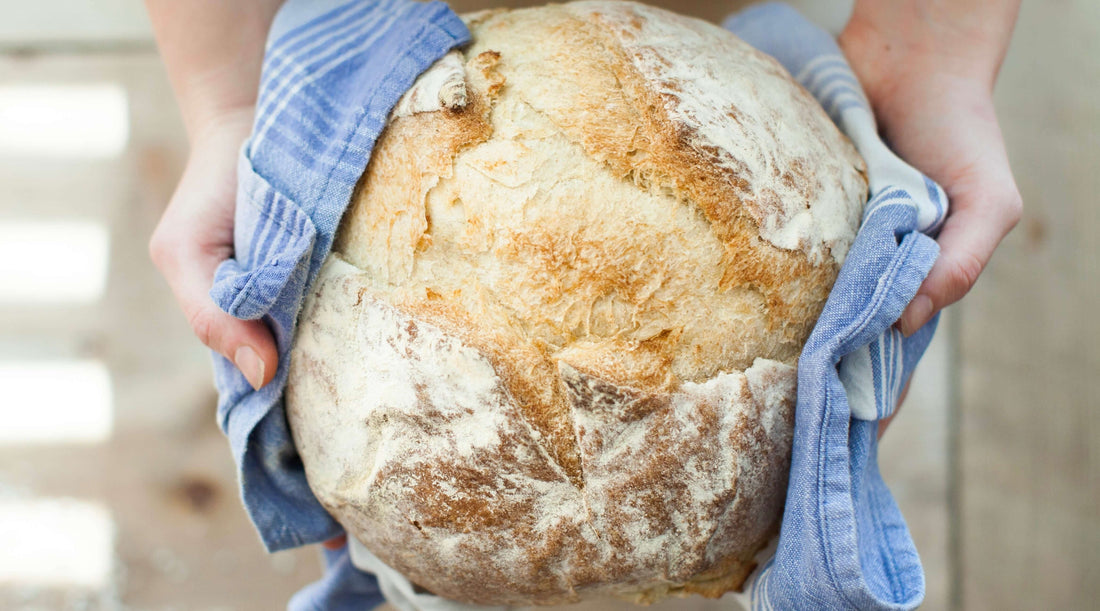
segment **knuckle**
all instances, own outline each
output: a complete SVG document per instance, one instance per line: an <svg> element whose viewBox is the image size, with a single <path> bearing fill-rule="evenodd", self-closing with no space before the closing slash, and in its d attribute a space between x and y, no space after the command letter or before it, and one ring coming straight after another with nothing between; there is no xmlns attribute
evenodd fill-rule
<svg viewBox="0 0 1100 611"><path fill-rule="evenodd" d="M195 307L187 314L188 322L197 338L205 345L214 349L213 343L216 339L216 329L217 317L210 307Z"/></svg>
<svg viewBox="0 0 1100 611"><path fill-rule="evenodd" d="M1003 198L1003 206L1009 229L1015 227L1021 219L1023 215L1023 201L1019 192L1013 189Z"/></svg>
<svg viewBox="0 0 1100 611"><path fill-rule="evenodd" d="M176 250L170 238L159 227L154 232L149 241L148 246L148 250L150 258L156 267L163 272L172 267Z"/></svg>
<svg viewBox="0 0 1100 611"><path fill-rule="evenodd" d="M948 301L953 303L962 297L973 287L981 273L984 266L979 258L970 253L962 253L948 269Z"/></svg>

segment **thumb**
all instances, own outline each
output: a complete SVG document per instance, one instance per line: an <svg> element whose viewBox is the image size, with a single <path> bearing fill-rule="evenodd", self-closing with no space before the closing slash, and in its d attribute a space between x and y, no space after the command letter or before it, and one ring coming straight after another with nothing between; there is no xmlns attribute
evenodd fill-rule
<svg viewBox="0 0 1100 611"><path fill-rule="evenodd" d="M234 363L254 389L258 390L272 380L277 369L278 355L274 339L267 325L259 320L242 320L234 318L217 307L207 294L203 300L197 300L193 306L183 305L191 326L197 337L209 347Z"/></svg>
<svg viewBox="0 0 1100 611"><path fill-rule="evenodd" d="M183 255L154 236L150 249L153 260L165 276L193 331L200 341L235 364L253 388L257 390L273 380L278 364L278 354L275 340L269 328L263 321L238 319L222 311L209 295L216 268L222 258L211 254L201 255Z"/></svg>
<svg viewBox="0 0 1100 611"><path fill-rule="evenodd" d="M932 318L937 312L961 299L973 286L999 243L1020 219L1022 207L1020 196L1010 181L1007 186L965 191L952 198L952 204L957 207L948 217L937 240L940 246L940 255L912 301L906 308L898 322L899 329L907 336L915 332Z"/></svg>

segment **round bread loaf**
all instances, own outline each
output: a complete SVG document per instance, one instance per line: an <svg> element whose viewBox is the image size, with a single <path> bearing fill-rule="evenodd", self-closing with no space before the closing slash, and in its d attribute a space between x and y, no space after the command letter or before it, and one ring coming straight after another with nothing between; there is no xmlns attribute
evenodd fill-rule
<svg viewBox="0 0 1100 611"><path fill-rule="evenodd" d="M433 67L402 100L381 137L340 228L335 245L303 307L291 359L286 412L312 488L324 506L377 557L435 595L479 604L556 604L608 593L650 602L668 594L720 595L743 584L757 551L777 533L785 495L796 388L795 364L857 229L866 190L863 161L814 100L777 63L714 25L630 2L579 2L533 9L483 12L467 17L474 42Z"/></svg>

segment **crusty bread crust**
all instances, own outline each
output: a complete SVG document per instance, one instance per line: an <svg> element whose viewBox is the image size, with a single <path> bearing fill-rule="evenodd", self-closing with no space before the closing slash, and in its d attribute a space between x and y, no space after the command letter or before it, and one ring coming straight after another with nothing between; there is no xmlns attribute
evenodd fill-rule
<svg viewBox="0 0 1100 611"><path fill-rule="evenodd" d="M715 26L632 3L584 2L536 9L485 12L469 20L474 43L466 50L464 105L396 115L382 136L300 319L287 390L288 417L312 487L323 505L379 558L437 595L480 604L554 604L607 593L650 601L671 593L716 596L741 586L756 553L778 529L788 472L797 355L816 319L857 227L866 187L862 160L809 96L774 62Z"/></svg>

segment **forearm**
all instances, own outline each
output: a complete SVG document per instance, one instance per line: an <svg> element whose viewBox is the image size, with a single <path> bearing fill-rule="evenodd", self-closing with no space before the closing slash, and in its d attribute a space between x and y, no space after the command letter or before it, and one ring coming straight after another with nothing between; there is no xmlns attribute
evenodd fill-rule
<svg viewBox="0 0 1100 611"><path fill-rule="evenodd" d="M843 43L856 41L869 47L861 50L874 58L865 69L869 74L860 74L862 79L889 82L892 74L902 68L906 71L929 69L980 82L991 89L1008 46L1021 0L857 0L850 20L841 37Z"/></svg>
<svg viewBox="0 0 1100 611"><path fill-rule="evenodd" d="M145 0L160 51L179 104L189 136L193 142L224 117L250 115L255 104L266 37L272 21L283 0Z"/></svg>

